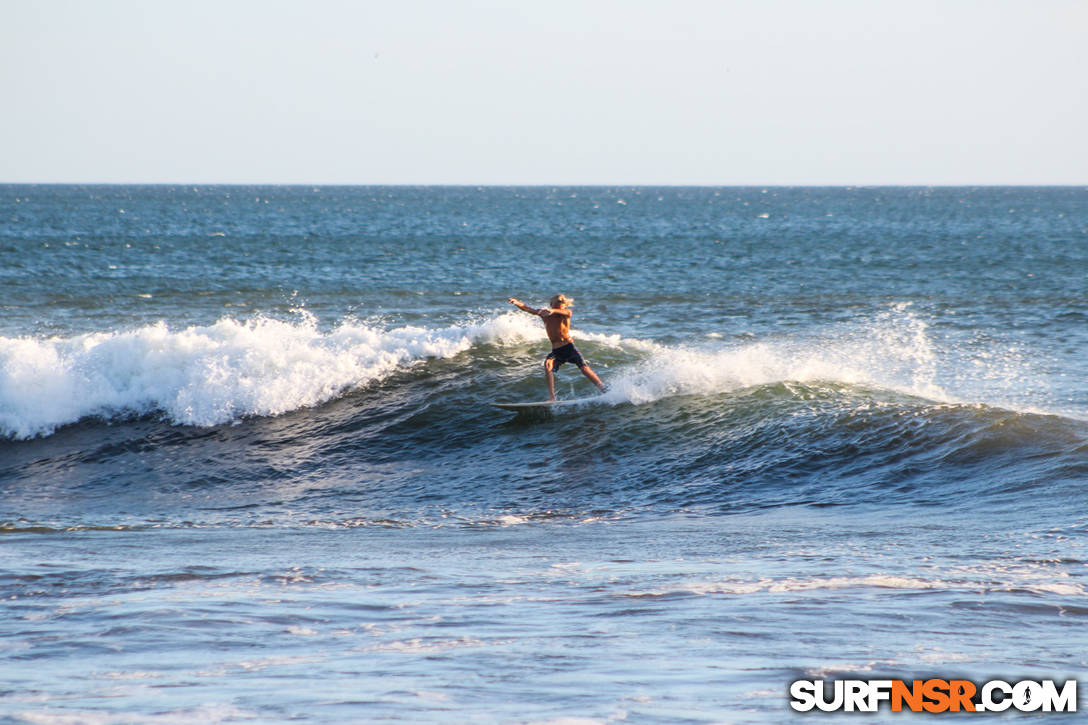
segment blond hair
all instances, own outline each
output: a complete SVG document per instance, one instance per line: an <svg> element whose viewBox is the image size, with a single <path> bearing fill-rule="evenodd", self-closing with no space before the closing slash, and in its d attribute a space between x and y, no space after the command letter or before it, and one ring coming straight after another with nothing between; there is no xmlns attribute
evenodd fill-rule
<svg viewBox="0 0 1088 725"><path fill-rule="evenodd" d="M564 303L568 304L568 305L573 303L573 299L563 294L555 294L550 301L550 306L553 308L559 308Z"/></svg>

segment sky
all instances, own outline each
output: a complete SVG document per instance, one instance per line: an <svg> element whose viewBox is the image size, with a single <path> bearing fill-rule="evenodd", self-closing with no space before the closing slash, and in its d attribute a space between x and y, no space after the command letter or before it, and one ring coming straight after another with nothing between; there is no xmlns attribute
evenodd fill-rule
<svg viewBox="0 0 1088 725"><path fill-rule="evenodd" d="M151 183L763 185L825 184L1086 184L1088 178L1088 1L1084 0L658 0L506 0L384 0L280 2L275 0L0 0L0 182Z"/></svg>

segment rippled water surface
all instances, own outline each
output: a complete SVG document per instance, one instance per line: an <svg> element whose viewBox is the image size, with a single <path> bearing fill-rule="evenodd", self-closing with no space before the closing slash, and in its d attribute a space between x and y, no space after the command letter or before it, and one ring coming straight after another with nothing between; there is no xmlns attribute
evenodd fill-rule
<svg viewBox="0 0 1088 725"><path fill-rule="evenodd" d="M1077 188L444 188L0 186L0 720L15 722L335 721L769 723L812 720L789 710L787 688L795 678L1085 678L1088 664L1088 191ZM514 416L488 404L545 397L540 361L550 348L539 320L505 304L514 295L537 307L558 291L575 297L574 339L610 391L552 414ZM588 397L594 389L569 365L557 373L560 398Z"/></svg>

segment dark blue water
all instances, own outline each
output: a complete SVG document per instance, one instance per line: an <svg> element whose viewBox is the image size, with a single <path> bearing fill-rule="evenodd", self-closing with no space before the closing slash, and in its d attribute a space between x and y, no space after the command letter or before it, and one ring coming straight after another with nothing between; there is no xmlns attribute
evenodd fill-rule
<svg viewBox="0 0 1088 725"><path fill-rule="evenodd" d="M275 721L608 722L784 722L793 719L786 692L792 679L845 677L1084 678L1088 664L1088 193L1080 188L514 188L7 186L0 189L0 717L13 722ZM505 304L513 295L537 307L558 291L575 297L575 343L611 389L602 397L551 416L512 416L487 404L545 397L540 362L549 349L540 321ZM592 386L568 366L557 374L560 398L590 396Z"/></svg>

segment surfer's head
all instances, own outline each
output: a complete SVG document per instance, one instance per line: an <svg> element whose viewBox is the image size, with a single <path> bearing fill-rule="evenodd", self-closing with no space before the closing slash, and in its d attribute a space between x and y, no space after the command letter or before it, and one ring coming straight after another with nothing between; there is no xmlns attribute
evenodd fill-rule
<svg viewBox="0 0 1088 725"><path fill-rule="evenodd" d="M565 307L572 307L574 299L562 294L557 294L550 299L550 307L561 309Z"/></svg>

